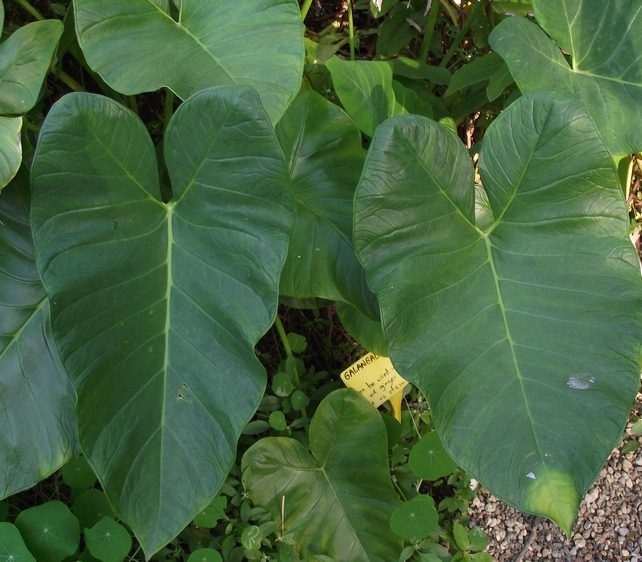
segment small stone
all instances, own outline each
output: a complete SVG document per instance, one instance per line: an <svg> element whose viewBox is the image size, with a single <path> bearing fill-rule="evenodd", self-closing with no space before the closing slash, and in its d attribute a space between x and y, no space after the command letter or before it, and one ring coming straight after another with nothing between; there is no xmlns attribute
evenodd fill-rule
<svg viewBox="0 0 642 562"><path fill-rule="evenodd" d="M626 527L620 527L617 532L620 536L624 537L629 533L629 529Z"/></svg>
<svg viewBox="0 0 642 562"><path fill-rule="evenodd" d="M630 554L628 550L624 549L621 552L621 556L624 558L629 558Z"/></svg>
<svg viewBox="0 0 642 562"><path fill-rule="evenodd" d="M632 463L629 460L625 459L622 465L625 471L626 470L628 472L632 471L633 467Z"/></svg>
<svg viewBox="0 0 642 562"><path fill-rule="evenodd" d="M576 548L585 548L586 544L586 540L582 538L580 538L575 541Z"/></svg>

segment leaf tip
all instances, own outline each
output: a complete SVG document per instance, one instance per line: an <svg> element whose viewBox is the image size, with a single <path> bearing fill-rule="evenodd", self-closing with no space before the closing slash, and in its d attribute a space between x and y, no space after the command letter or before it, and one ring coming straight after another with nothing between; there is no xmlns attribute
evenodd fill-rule
<svg viewBox="0 0 642 562"><path fill-rule="evenodd" d="M557 524L567 537L570 537L581 499L574 482L571 474L549 467L545 467L536 473L531 472L527 476L531 481L528 488L526 498L526 506L528 511L547 517Z"/></svg>

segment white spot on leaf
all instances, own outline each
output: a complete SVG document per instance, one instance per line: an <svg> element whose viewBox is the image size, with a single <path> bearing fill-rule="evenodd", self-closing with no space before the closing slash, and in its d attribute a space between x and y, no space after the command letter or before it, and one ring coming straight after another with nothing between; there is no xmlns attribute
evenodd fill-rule
<svg viewBox="0 0 642 562"><path fill-rule="evenodd" d="M589 389L595 382L595 378L585 373L578 373L570 376L567 382L567 386L572 389L583 390Z"/></svg>

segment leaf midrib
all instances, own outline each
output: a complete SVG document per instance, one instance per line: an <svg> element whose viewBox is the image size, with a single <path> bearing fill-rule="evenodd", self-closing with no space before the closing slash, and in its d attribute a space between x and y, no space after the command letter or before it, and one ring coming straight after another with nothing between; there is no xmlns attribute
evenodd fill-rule
<svg viewBox="0 0 642 562"><path fill-rule="evenodd" d="M170 21L172 25L177 27L180 29L190 38L213 60L215 64L221 68L234 84L239 83L234 77L213 53L209 50L205 44L186 27L182 24L183 2L181 2L179 21L175 21L170 15L165 12L156 4L150 0L146 1L153 6L156 11L159 12L162 16Z"/></svg>
<svg viewBox="0 0 642 562"><path fill-rule="evenodd" d="M0 353L0 363L8 352L20 339L24 331L33 320L48 303L48 299L45 295L41 300L36 303L34 308L17 330L12 334L10 342L7 345Z"/></svg>

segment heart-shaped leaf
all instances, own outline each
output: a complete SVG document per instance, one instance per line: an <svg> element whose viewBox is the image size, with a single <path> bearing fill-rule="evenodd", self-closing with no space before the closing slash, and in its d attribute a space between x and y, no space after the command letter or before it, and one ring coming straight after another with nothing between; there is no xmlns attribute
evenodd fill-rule
<svg viewBox="0 0 642 562"><path fill-rule="evenodd" d="M47 20L31 23L21 27L8 38L0 47L0 115L27 113L35 104L43 82L47 73L58 42L63 31L63 26L61 22L56 20Z"/></svg>
<svg viewBox="0 0 642 562"><path fill-rule="evenodd" d="M3 429L0 433L0 456L3 460L3 467L0 473L0 499L33 485L59 468L76 452L75 393L60 363L51 332L49 320L49 305L37 271L30 224L28 174L24 170L0 196L0 425Z"/></svg>
<svg viewBox="0 0 642 562"><path fill-rule="evenodd" d="M352 390L344 389L331 394L321 402L312 420L310 428L310 453L295 439L275 437L264 438L248 449L242 460L243 482L253 502L270 510L275 519L281 516L282 498L285 498L285 532L293 535L299 555L308 560L314 555L326 555L336 560L356 560L367 562L397 560L402 544L389 529L388 522L392 512L400 502L392 486L388 468L386 428L378 413L367 400Z"/></svg>
<svg viewBox="0 0 642 562"><path fill-rule="evenodd" d="M114 89L125 94L135 94L167 87L184 99L206 87L227 84L251 85L258 91L268 114L276 122L299 89L304 61L303 29L297 4L292 0L256 0L249 2L234 0L181 0L174 20L169 5L148 0L74 0L77 37L89 65Z"/></svg>
<svg viewBox="0 0 642 562"><path fill-rule="evenodd" d="M334 87L346 111L360 129L367 135L371 137L378 125L390 116L406 113L403 107L397 102L393 86L393 72L391 63L383 61L346 61L335 56L325 63L332 77Z"/></svg>
<svg viewBox="0 0 642 562"><path fill-rule="evenodd" d="M613 162L591 117L571 99L553 93L529 94L510 106L487 130L479 162L492 216L476 223L473 166L465 148L455 135L432 121L416 117L398 117L381 126L372 143L355 200L355 247L366 270L370 286L379 297L391 358L399 373L422 389L428 398L436 426L451 457L501 498L524 510L552 518L568 533L580 501L620 436L639 385L639 356L642 327L642 289L638 259L627 237L628 223Z"/></svg>
<svg viewBox="0 0 642 562"><path fill-rule="evenodd" d="M43 82L46 76L63 29L62 23L53 19L31 23L21 27L0 46L0 115L15 115L26 113L35 105ZM22 161L21 131L22 119L17 117L0 117L0 189L7 185L16 174ZM0 16L0 29L4 19L4 7Z"/></svg>
<svg viewBox="0 0 642 562"><path fill-rule="evenodd" d="M642 22L642 6L639 1L603 0L533 0L535 16L544 30L526 19L515 17L504 20L491 33L490 42L494 50L504 58L521 91L527 92L539 89L560 90L571 93L579 99L595 120L611 152L616 156L642 150L642 36L639 32ZM571 54L572 67L566 60L560 48Z"/></svg>
<svg viewBox="0 0 642 562"><path fill-rule="evenodd" d="M367 289L364 272L355 255L352 243L353 198L365 156L361 143L361 136L357 128L342 110L313 91L306 91L297 97L275 128L289 166L290 186L294 200L294 221L288 252L288 256L281 280L281 294L299 298L322 298L350 303L366 314L375 315L374 297Z"/></svg>
<svg viewBox="0 0 642 562"><path fill-rule="evenodd" d="M250 88L222 87L201 92L182 105L168 126L164 147L174 198L169 204L162 203L154 147L142 123L133 113L107 98L86 94L70 94L53 107L43 126L33 166L33 221L39 265L52 305L52 321L61 356L77 388L81 447L117 510L135 532L148 556L159 550L211 502L234 460L237 439L258 405L265 389L265 371L254 355L254 345L272 324L276 311L279 274L284 263L291 216L282 152L256 92Z"/></svg>

